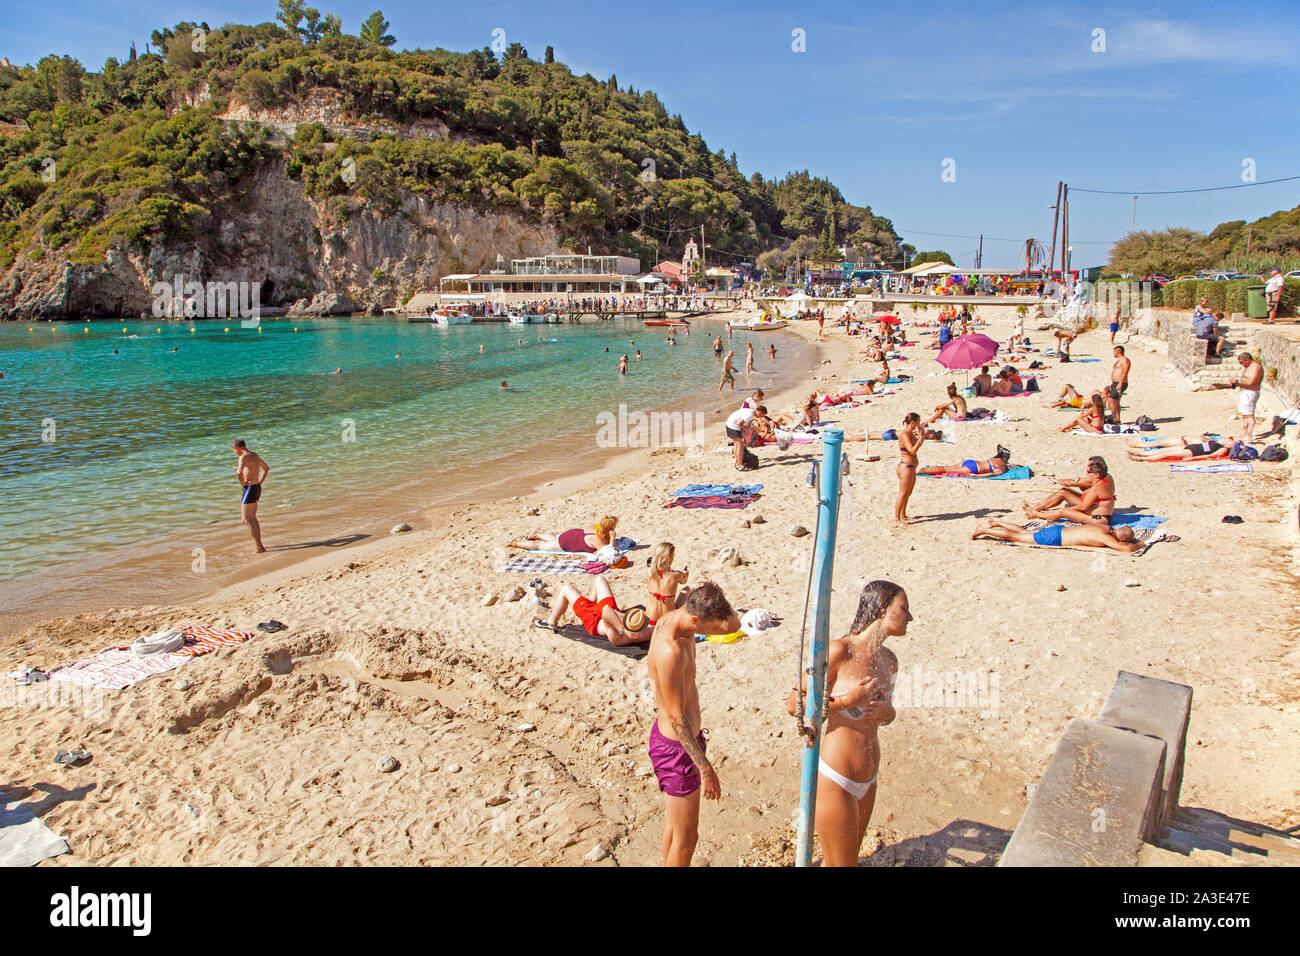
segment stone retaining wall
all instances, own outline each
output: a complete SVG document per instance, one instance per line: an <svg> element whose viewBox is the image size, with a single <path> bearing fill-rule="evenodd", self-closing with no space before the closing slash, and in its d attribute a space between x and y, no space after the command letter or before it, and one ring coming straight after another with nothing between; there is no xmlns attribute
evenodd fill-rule
<svg viewBox="0 0 1300 956"><path fill-rule="evenodd" d="M1129 329L1136 335L1167 344L1170 361L1184 374L1190 375L1204 366L1204 343L1194 337L1190 312L1152 308L1137 311L1129 323ZM1252 325L1246 327L1253 342L1252 352L1265 368L1265 387L1275 390L1289 407L1300 402L1300 342L1275 327ZM1229 337L1240 337L1242 327L1238 325L1235 336L1229 321Z"/></svg>

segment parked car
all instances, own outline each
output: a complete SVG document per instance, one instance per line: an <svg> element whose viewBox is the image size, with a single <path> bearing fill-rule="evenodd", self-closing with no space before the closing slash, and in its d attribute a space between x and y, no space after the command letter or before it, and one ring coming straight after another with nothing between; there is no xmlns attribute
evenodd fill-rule
<svg viewBox="0 0 1300 956"><path fill-rule="evenodd" d="M1294 270L1285 274L1285 279L1300 279L1300 270Z"/></svg>

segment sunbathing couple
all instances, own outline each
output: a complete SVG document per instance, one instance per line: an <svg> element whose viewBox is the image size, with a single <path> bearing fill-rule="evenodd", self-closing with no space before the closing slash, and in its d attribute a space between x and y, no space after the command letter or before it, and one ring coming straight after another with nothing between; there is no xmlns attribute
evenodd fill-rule
<svg viewBox="0 0 1300 956"><path fill-rule="evenodd" d="M1109 475L1107 464L1102 456L1092 456L1088 462L1086 475L1065 480L1055 479L1061 488L1034 506L1024 502L1025 517L1053 522L1061 520L1075 521L1082 525L1110 528L1114 513L1116 497L1114 478Z"/></svg>
<svg viewBox="0 0 1300 956"><path fill-rule="evenodd" d="M980 375L976 376L974 383L977 396L1002 397L1020 394L1026 390L1026 385L1025 381L1014 367L1007 365L1000 370L995 380L989 375L988 366L982 366Z"/></svg>

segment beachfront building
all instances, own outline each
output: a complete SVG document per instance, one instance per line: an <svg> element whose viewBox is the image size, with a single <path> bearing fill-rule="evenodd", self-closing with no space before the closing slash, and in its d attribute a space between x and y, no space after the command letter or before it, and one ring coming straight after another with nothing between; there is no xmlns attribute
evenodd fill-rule
<svg viewBox="0 0 1300 956"><path fill-rule="evenodd" d="M455 274L442 277L439 282L439 290L443 297L459 295L481 295L513 301L509 296L528 297L575 294L608 295L639 292L640 288L636 280L640 273L640 262L634 257L611 255L556 254L511 260L510 269L484 273Z"/></svg>

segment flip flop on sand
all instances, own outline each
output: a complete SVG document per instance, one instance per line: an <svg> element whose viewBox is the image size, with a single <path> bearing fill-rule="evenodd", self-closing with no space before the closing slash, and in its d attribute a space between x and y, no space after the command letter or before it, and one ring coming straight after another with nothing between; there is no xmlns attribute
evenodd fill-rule
<svg viewBox="0 0 1300 956"><path fill-rule="evenodd" d="M256 626L258 630L269 633L274 633L279 631L288 629L286 625L278 621L273 620L261 623Z"/></svg>
<svg viewBox="0 0 1300 956"><path fill-rule="evenodd" d="M62 751L57 752L54 758L54 762L67 766L73 765L89 758L91 754L83 747L78 747L68 751Z"/></svg>
<svg viewBox="0 0 1300 956"><path fill-rule="evenodd" d="M555 633L560 633L560 628L543 619L536 619L534 623L537 627L551 631Z"/></svg>

